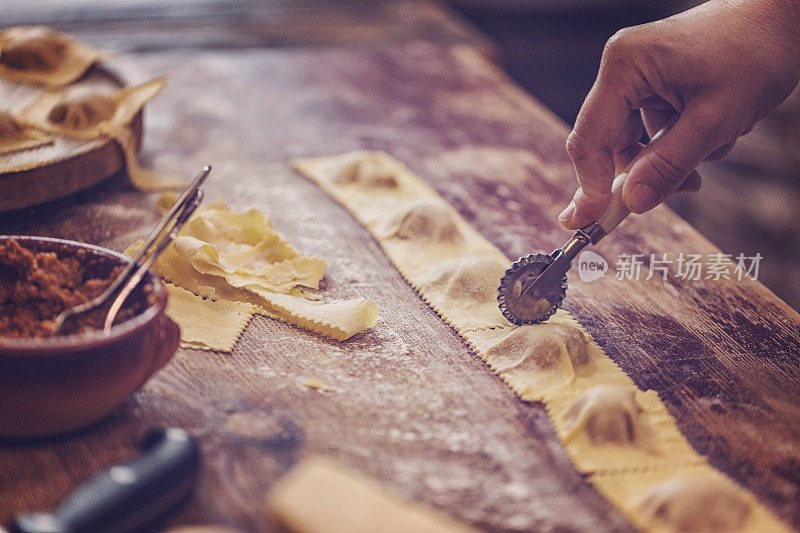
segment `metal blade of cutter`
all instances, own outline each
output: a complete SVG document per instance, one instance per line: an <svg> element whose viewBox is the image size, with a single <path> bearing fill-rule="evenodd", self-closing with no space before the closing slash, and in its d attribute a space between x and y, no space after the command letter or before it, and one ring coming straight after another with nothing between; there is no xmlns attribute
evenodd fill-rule
<svg viewBox="0 0 800 533"><path fill-rule="evenodd" d="M598 242L606 233L601 226L594 222L577 231L569 241L561 248L549 255L533 254L519 259L506 271L498 289L498 301L501 312L513 324L521 325L538 323L550 317L561 305L566 295L567 282L566 273L571 266L572 261L585 246Z"/></svg>
<svg viewBox="0 0 800 533"><path fill-rule="evenodd" d="M551 255L539 254L531 254L516 261L506 272L502 279L498 292L498 301L501 312L511 323L519 325L539 323L554 314L565 298L567 285L566 272L570 263L566 260L566 267L562 271L564 261L558 261L563 255L559 249Z"/></svg>

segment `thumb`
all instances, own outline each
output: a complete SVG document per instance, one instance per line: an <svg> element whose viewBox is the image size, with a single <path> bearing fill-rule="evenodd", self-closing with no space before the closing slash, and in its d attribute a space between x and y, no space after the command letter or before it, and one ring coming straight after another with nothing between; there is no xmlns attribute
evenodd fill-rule
<svg viewBox="0 0 800 533"><path fill-rule="evenodd" d="M722 120L722 114L713 112L713 105L688 105L672 128L650 142L630 170L623 189L623 201L632 212L641 213L652 209L680 187L684 181L707 156L732 138Z"/></svg>

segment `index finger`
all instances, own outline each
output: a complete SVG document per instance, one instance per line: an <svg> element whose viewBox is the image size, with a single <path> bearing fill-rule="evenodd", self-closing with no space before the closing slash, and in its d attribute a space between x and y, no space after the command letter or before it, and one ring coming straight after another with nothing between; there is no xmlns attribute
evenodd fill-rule
<svg viewBox="0 0 800 533"><path fill-rule="evenodd" d="M572 161L579 185L573 200L575 207L571 216L561 220L565 226L573 228L581 227L598 218L604 211L610 199L610 190L615 174L614 155L616 146L626 127L630 110L627 100L619 90L611 86L604 77L600 76L585 99L577 118L574 127L567 140L567 151Z"/></svg>

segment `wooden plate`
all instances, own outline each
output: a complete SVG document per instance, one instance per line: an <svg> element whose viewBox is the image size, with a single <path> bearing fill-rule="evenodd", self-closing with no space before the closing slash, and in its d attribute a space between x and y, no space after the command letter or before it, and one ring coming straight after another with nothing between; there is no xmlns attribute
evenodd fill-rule
<svg viewBox="0 0 800 533"><path fill-rule="evenodd" d="M114 141L104 138L88 141L68 139L57 137L53 144L36 149L0 155L0 213L32 206L67 196L101 182L125 167L122 151ZM70 87L71 91L86 88L111 93L126 85L120 76L103 67L94 67L82 78ZM2 106L13 113L21 110L35 99L43 89L0 81L0 100ZM142 115L141 110L131 123L138 151L142 138ZM45 164L27 170L3 171L7 168L34 162L45 162Z"/></svg>

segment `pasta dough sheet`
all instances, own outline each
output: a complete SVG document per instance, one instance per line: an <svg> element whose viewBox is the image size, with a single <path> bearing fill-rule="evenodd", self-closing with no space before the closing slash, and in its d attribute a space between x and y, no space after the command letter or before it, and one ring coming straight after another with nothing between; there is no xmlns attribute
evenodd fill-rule
<svg viewBox="0 0 800 533"><path fill-rule="evenodd" d="M192 293L214 301L238 302L252 307L253 311L336 340L342 341L376 324L378 308L371 300L363 298L335 301L310 301L304 290L317 290L327 265L323 258L302 255L280 236L268 217L255 210L239 213L233 212L220 202L215 202L209 207L199 209L184 226L179 235L154 263L153 269L166 280ZM139 241L124 251L129 257L138 252L143 243Z"/></svg>
<svg viewBox="0 0 800 533"><path fill-rule="evenodd" d="M644 474L648 483L656 484L674 479L675 472L693 466L714 472L684 438L655 391L641 391L567 311L560 309L542 325L514 326L498 315L496 292L502 268L510 265L507 257L472 228L428 185L388 154L358 151L336 156L296 160L292 165L342 204L369 229L404 278L455 329L498 376L525 401L543 401L568 454L579 471L592 475L592 479L613 480L595 484L611 502L627 512L635 524L643 524L643 510L631 507L604 488L618 479L620 484L635 483ZM756 514L769 516L769 512L748 495Z"/></svg>
<svg viewBox="0 0 800 533"><path fill-rule="evenodd" d="M407 533L478 533L472 528L458 522L441 512L414 502L404 500L387 491L374 482L321 457L313 457L304 460L293 468L272 490L267 499L269 510L283 528L294 533Z"/></svg>
<svg viewBox="0 0 800 533"><path fill-rule="evenodd" d="M179 189L186 186L185 180L173 177L161 177L139 166L136 156L136 142L129 124L145 105L162 91L165 85L165 78L159 78L137 86L124 88L110 94L91 92L79 87L48 90L43 93L19 114L18 121L49 133L71 138L88 140L104 137L112 138L121 148L131 183L140 190L148 191L168 189Z"/></svg>
<svg viewBox="0 0 800 533"><path fill-rule="evenodd" d="M0 34L0 77L19 83L53 86L63 86L68 85L80 78L93 64L111 57L112 53L89 46L65 34L43 26L18 26L4 29Z"/></svg>
<svg viewBox="0 0 800 533"><path fill-rule="evenodd" d="M167 313L179 326L181 331L181 346L185 347L224 352L231 352L241 333L255 312L255 307L249 304L230 301L205 299L186 290L168 283L167 287L169 295Z"/></svg>
<svg viewBox="0 0 800 533"><path fill-rule="evenodd" d="M672 470L666 475L662 472L648 472L609 476L598 474L590 476L590 482L637 526L644 530L659 533L693 532L700 533L734 532L739 533L787 532L792 531L757 502L752 495L727 477L706 464Z"/></svg>

